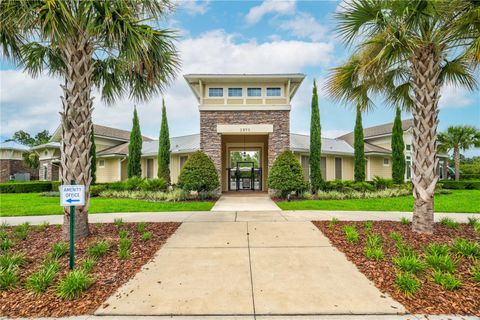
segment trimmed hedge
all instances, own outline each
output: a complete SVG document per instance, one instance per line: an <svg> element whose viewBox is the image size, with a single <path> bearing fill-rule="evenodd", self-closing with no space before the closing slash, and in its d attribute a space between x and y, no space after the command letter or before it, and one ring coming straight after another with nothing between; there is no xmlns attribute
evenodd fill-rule
<svg viewBox="0 0 480 320"><path fill-rule="evenodd" d="M60 181L31 181L29 182L9 182L0 184L0 193L33 193L42 192L57 191L60 185Z"/></svg>
<svg viewBox="0 0 480 320"><path fill-rule="evenodd" d="M274 161L268 177L268 188L274 190L280 194L280 197L285 198L293 192L303 192L307 187L304 176L303 169L300 163L293 153L287 150L281 153Z"/></svg>
<svg viewBox="0 0 480 320"><path fill-rule="evenodd" d="M216 190L220 185L219 177L213 162L206 154L200 151L197 151L188 157L188 158L180 173L178 180L178 186L186 191L206 192Z"/></svg>
<svg viewBox="0 0 480 320"><path fill-rule="evenodd" d="M446 189L453 189L464 190L462 189L471 190L480 190L480 180L462 180L458 181L452 180L441 180L440 183L441 183L443 188Z"/></svg>

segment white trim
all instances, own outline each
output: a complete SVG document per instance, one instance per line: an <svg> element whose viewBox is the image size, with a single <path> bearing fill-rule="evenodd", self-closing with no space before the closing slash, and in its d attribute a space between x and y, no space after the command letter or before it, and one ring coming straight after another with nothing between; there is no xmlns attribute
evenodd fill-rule
<svg viewBox="0 0 480 320"><path fill-rule="evenodd" d="M386 157L383 157L383 166L385 167L389 167L390 165L390 158ZM385 164L385 160L389 161L387 162L389 163Z"/></svg>
<svg viewBox="0 0 480 320"><path fill-rule="evenodd" d="M199 111L291 111L291 105L213 105L203 104L199 106Z"/></svg>
<svg viewBox="0 0 480 320"><path fill-rule="evenodd" d="M367 180L370 181L371 179L371 157L367 157Z"/></svg>
<svg viewBox="0 0 480 320"><path fill-rule="evenodd" d="M105 168L105 160L103 159L99 159L98 162L98 167L101 168ZM101 163L103 160L103 166Z"/></svg>
<svg viewBox="0 0 480 320"><path fill-rule="evenodd" d="M118 160L118 167L119 165L118 172L118 181L121 181L121 174L122 160L120 157Z"/></svg>
<svg viewBox="0 0 480 320"><path fill-rule="evenodd" d="M260 149L260 158L259 160L260 168L262 168L262 191L266 191L266 181L265 168L263 165L264 160L265 160L267 160L267 166L268 168L268 159L266 158L264 159L265 156L264 149L265 151L265 144L262 142L250 142L245 144L241 142L237 143L230 142L232 143L226 143L225 146L226 155L225 158L225 168L228 168L230 163L230 149L238 149L242 150L245 146L245 149L251 148L256 149ZM226 189L228 192L229 179L225 171L225 177Z"/></svg>

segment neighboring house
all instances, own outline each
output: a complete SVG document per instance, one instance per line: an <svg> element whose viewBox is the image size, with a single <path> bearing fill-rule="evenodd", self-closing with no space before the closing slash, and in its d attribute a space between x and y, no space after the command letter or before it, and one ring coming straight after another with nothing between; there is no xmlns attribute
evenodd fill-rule
<svg viewBox="0 0 480 320"><path fill-rule="evenodd" d="M306 178L309 178L309 136L290 133L290 119L291 101L306 76L302 74L192 74L184 76L199 104L200 120L200 134L172 137L170 141L171 149L170 171L172 183L176 183L181 170L189 155L198 150L202 150L212 159L221 180L221 191L247 190L264 191L268 190L267 182L268 172L277 156L283 151L289 149L293 151L303 166ZM125 180L127 176L128 143L130 132L103 126L95 125L94 129L97 152L97 182L107 182ZM322 138L322 157L321 162L322 174L326 180L354 180L354 163L353 132L335 139ZM377 176L391 178L391 157L390 144L392 123L364 129L367 181ZM58 167L60 151L60 129L57 129L50 142L34 148L40 154L40 179L58 179ZM157 174L157 165L158 141L144 137L142 148L142 176L146 178L155 178ZM412 128L413 120L404 120L405 153L407 162L406 179L410 178ZM442 158L440 163L444 167Z"/></svg>
<svg viewBox="0 0 480 320"><path fill-rule="evenodd" d="M13 141L5 142L0 144L0 182L6 182L12 180L37 180L38 178L38 170L31 168L24 163L23 158L23 153L29 150L29 147L19 144ZM29 178L27 179L27 176L23 174L29 174ZM15 175L17 175L17 179L15 179ZM21 176L20 178L19 173Z"/></svg>

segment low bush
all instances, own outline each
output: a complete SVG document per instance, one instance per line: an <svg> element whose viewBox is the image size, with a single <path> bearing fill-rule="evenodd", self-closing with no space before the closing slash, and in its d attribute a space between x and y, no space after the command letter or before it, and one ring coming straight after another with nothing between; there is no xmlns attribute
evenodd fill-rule
<svg viewBox="0 0 480 320"><path fill-rule="evenodd" d="M165 192L157 191L159 192L141 191L117 191L111 190L103 191L99 196L106 198L123 198L144 200L153 201L162 201L173 202L184 201L190 199L195 199L195 197L190 197L189 194L180 189L175 189L169 192ZM210 193L205 193L201 194L203 199L212 199L217 197Z"/></svg>
<svg viewBox="0 0 480 320"><path fill-rule="evenodd" d="M93 258L87 258L83 260L80 266L80 269L86 272L86 273L90 273L94 267L96 263L95 259Z"/></svg>
<svg viewBox="0 0 480 320"><path fill-rule="evenodd" d="M20 252L15 252L17 253L8 253L1 255L0 256L0 268L4 268L7 269L13 266L19 267L25 263L25 256L24 254Z"/></svg>
<svg viewBox="0 0 480 320"><path fill-rule="evenodd" d="M409 225L411 224L411 220L405 217L402 217L400 221L401 224L404 225Z"/></svg>
<svg viewBox="0 0 480 320"><path fill-rule="evenodd" d="M151 240L152 236L152 233L150 232L144 232L142 235L142 239L143 241L147 241Z"/></svg>
<svg viewBox="0 0 480 320"><path fill-rule="evenodd" d="M25 222L15 227L14 232L17 238L21 240L25 240L27 239L30 228L30 224L27 222Z"/></svg>
<svg viewBox="0 0 480 320"><path fill-rule="evenodd" d="M46 291L55 278L59 270L59 265L57 261L53 260L49 260L43 264L41 268L36 272L30 275L27 279L27 287L33 291L38 294Z"/></svg>
<svg viewBox="0 0 480 320"><path fill-rule="evenodd" d="M307 187L302 166L296 157L291 151L287 150L278 155L269 171L268 180L268 187L279 193L280 197L285 198L293 192L303 192Z"/></svg>
<svg viewBox="0 0 480 320"><path fill-rule="evenodd" d="M343 228L347 241L351 242L352 243L357 243L359 240L359 234L354 225L345 225Z"/></svg>
<svg viewBox="0 0 480 320"><path fill-rule="evenodd" d="M436 255L438 256L447 255L450 253L450 249L448 245L444 244L434 243L430 243L425 249L426 254L429 255Z"/></svg>
<svg viewBox="0 0 480 320"><path fill-rule="evenodd" d="M391 188L394 184L393 179L388 179L377 176L374 176L373 181L372 179L373 184L377 190L383 190L389 188Z"/></svg>
<svg viewBox="0 0 480 320"><path fill-rule="evenodd" d="M425 269L425 265L418 257L418 256L413 255L409 256L404 256L394 257L393 260L394 265L404 272L409 272L415 274Z"/></svg>
<svg viewBox="0 0 480 320"><path fill-rule="evenodd" d="M124 223L122 218L115 218L114 221L114 225L118 228L119 228L123 227L125 223Z"/></svg>
<svg viewBox="0 0 480 320"><path fill-rule="evenodd" d="M382 260L384 257L384 253L382 248L380 247L371 247L367 246L365 249L364 253L367 258L375 260Z"/></svg>
<svg viewBox="0 0 480 320"><path fill-rule="evenodd" d="M333 217L329 223L328 226L328 228L332 229L338 224L339 220L338 218Z"/></svg>
<svg viewBox="0 0 480 320"><path fill-rule="evenodd" d="M128 236L128 231L126 230L120 230L118 234L119 234L119 236L121 239L129 237Z"/></svg>
<svg viewBox="0 0 480 320"><path fill-rule="evenodd" d="M178 180L179 187L187 191L196 191L200 193L216 190L220 185L218 174L213 162L206 154L200 151L197 151L189 156L180 173Z"/></svg>
<svg viewBox="0 0 480 320"><path fill-rule="evenodd" d="M437 271L450 272L450 273L455 271L456 267L457 261L452 258L449 254L445 255L444 255L428 254L425 259L427 263L433 270Z"/></svg>
<svg viewBox="0 0 480 320"><path fill-rule="evenodd" d="M473 227L480 223L478 219L479 218L473 217L468 217L468 224Z"/></svg>
<svg viewBox="0 0 480 320"><path fill-rule="evenodd" d="M0 183L0 193L36 193L54 191L58 191L59 182L53 181L30 181L28 182L12 182Z"/></svg>
<svg viewBox="0 0 480 320"><path fill-rule="evenodd" d="M454 290L460 288L462 284L460 279L448 272L444 272L437 270L438 271L434 271L432 278L434 282L442 286L444 289L449 290Z"/></svg>
<svg viewBox="0 0 480 320"><path fill-rule="evenodd" d="M49 226L49 222L45 221L41 224L36 226L36 230L39 232L41 232L45 231L48 226Z"/></svg>
<svg viewBox="0 0 480 320"><path fill-rule="evenodd" d="M402 242L397 242L396 244L399 254L400 257L410 257L417 256L417 254L411 246L407 244L403 244Z"/></svg>
<svg viewBox="0 0 480 320"><path fill-rule="evenodd" d="M110 247L110 243L106 240L100 240L91 245L87 248L87 255L92 258L97 259L101 257L106 254Z"/></svg>
<svg viewBox="0 0 480 320"><path fill-rule="evenodd" d="M370 221L366 221L364 224L364 229L366 233L368 233L372 230L373 226L373 221L369 220Z"/></svg>
<svg viewBox="0 0 480 320"><path fill-rule="evenodd" d="M457 229L460 225L459 223L455 221L450 218L446 217L445 217L441 219L440 223L445 226L452 229Z"/></svg>
<svg viewBox="0 0 480 320"><path fill-rule="evenodd" d="M480 180L462 180L458 181L452 180L443 180L439 183L441 183L444 189L455 189L460 190L464 189L471 190L480 190Z"/></svg>
<svg viewBox="0 0 480 320"><path fill-rule="evenodd" d="M53 244L52 249L50 253L52 258L55 259L57 259L65 255L69 252L69 247L68 243L64 242L58 242Z"/></svg>
<svg viewBox="0 0 480 320"><path fill-rule="evenodd" d="M475 258L480 258L480 246L479 242L473 241L469 241L465 239L457 238L459 239L455 239L452 245L452 250L456 253L461 256Z"/></svg>
<svg viewBox="0 0 480 320"><path fill-rule="evenodd" d="M150 179L144 180L142 184L140 185L140 189L146 191L163 191L167 190L168 185L164 178L157 178L155 179Z"/></svg>
<svg viewBox="0 0 480 320"><path fill-rule="evenodd" d="M474 266L470 269L470 273L472 277L472 280L476 282L480 282L480 264Z"/></svg>
<svg viewBox="0 0 480 320"><path fill-rule="evenodd" d="M130 257L130 253L129 253L132 243L132 242L130 239L126 238L121 238L119 241L118 251L118 255L119 259L124 260L129 258Z"/></svg>
<svg viewBox="0 0 480 320"><path fill-rule="evenodd" d="M8 268L0 267L0 291L7 290L14 287L19 283L18 274L18 267L14 265L10 265L12 266L6 267Z"/></svg>
<svg viewBox="0 0 480 320"><path fill-rule="evenodd" d="M311 196L310 199L327 200L336 200L359 199L369 199L386 198L406 196L411 195L411 191L409 190L398 188L392 188L394 189L378 190L379 191L364 192L356 191L352 189L345 189L342 191L334 190L322 191L318 191L317 194Z"/></svg>
<svg viewBox="0 0 480 320"><path fill-rule="evenodd" d="M391 239L398 245L400 243L402 243L403 239L401 235L397 232L394 231L390 232L389 237Z"/></svg>
<svg viewBox="0 0 480 320"><path fill-rule="evenodd" d="M57 289L57 293L59 297L66 299L73 299L77 298L94 283L94 278L88 275L84 270L79 269L68 272L64 278L59 282Z"/></svg>
<svg viewBox="0 0 480 320"><path fill-rule="evenodd" d="M369 234L367 237L366 244L367 246L372 247L380 247L382 244L382 238L380 235L374 234Z"/></svg>
<svg viewBox="0 0 480 320"><path fill-rule="evenodd" d="M410 296L412 295L420 288L421 284L419 280L412 273L406 272L400 272L396 274L396 278L395 282L397 286L405 295Z"/></svg>
<svg viewBox="0 0 480 320"><path fill-rule="evenodd" d="M146 230L146 223L144 222L139 222L137 225L137 231L140 233L144 233Z"/></svg>
<svg viewBox="0 0 480 320"><path fill-rule="evenodd" d="M13 242L12 240L8 238L3 238L5 239L0 240L0 250L3 251L7 251L13 246Z"/></svg>
<svg viewBox="0 0 480 320"><path fill-rule="evenodd" d="M102 185L91 185L89 189L90 195L90 197L96 197L100 196L100 194L108 189L108 185L104 184L100 184Z"/></svg>

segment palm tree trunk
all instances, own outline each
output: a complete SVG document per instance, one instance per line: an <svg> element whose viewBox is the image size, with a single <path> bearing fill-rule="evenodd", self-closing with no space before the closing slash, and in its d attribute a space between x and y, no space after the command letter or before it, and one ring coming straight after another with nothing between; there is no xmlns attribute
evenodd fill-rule
<svg viewBox="0 0 480 320"><path fill-rule="evenodd" d="M424 233L433 233L434 213L434 192L438 177L436 170L438 162L437 153L437 137L439 86L438 79L440 71L439 65L440 59L434 45L425 45L413 54L412 63L412 67L414 96L413 98L415 105L413 109L414 124L413 133L413 164L412 177L414 201L414 208L412 226L413 231Z"/></svg>
<svg viewBox="0 0 480 320"><path fill-rule="evenodd" d="M454 149L454 157L455 175L455 181L459 181L460 172L459 168L460 164L460 154L459 149L460 148L456 147Z"/></svg>
<svg viewBox="0 0 480 320"><path fill-rule="evenodd" d="M85 39L80 37L67 40L63 51L66 62L65 83L62 87L64 95L62 98L63 110L61 114L62 124L61 167L61 180L63 184L68 184L72 181L80 185L86 185L85 205L76 207L75 216L75 237L80 239L89 235L88 219L89 197L89 188L91 181L91 168L89 151L91 146L90 133L92 126L91 116L92 108L91 87L92 89L91 76L93 70L92 49ZM68 206L64 211L63 237L68 239L70 215Z"/></svg>

